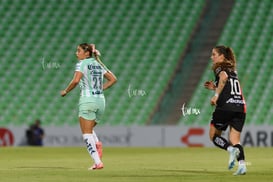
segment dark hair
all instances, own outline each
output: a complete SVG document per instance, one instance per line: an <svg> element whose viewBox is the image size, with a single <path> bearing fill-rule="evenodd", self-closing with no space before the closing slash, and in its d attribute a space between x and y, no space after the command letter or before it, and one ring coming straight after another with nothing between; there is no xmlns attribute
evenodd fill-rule
<svg viewBox="0 0 273 182"><path fill-rule="evenodd" d="M219 54L220 55L224 55L224 61L223 63L219 63L215 65L213 65L213 70L214 70L218 67L220 66L224 68L230 69L234 71L235 71L236 67L236 60L235 55L233 51L230 47L222 46L224 45L218 45L220 46L215 46L214 48Z"/></svg>
<svg viewBox="0 0 273 182"><path fill-rule="evenodd" d="M86 43L82 43L78 45L80 46L78 47L81 47L84 51L85 52L89 52L89 57L92 57L93 51L92 50L92 46L91 48L90 44Z"/></svg>

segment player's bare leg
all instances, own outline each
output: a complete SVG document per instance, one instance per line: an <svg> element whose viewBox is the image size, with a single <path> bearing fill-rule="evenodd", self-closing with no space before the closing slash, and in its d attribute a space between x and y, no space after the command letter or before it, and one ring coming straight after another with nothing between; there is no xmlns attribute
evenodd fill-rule
<svg viewBox="0 0 273 182"><path fill-rule="evenodd" d="M246 166L245 161L245 157L243 148L240 144L240 137L241 133L235 129L233 128L231 128L230 131L230 140L233 145L234 149L238 151L236 151L234 152L236 156L235 156L237 159L239 164L238 167L237 171L233 174L236 175L242 175L246 174L247 169ZM235 162L235 159L234 160Z"/></svg>
<svg viewBox="0 0 273 182"><path fill-rule="evenodd" d="M239 152L239 149L232 146L232 144L226 140L226 139L221 136L222 132L222 131L215 128L213 124L212 126L211 124L209 133L211 141L215 144L214 145L224 150L227 150L229 153L228 169L230 170L231 169L235 166L236 159Z"/></svg>

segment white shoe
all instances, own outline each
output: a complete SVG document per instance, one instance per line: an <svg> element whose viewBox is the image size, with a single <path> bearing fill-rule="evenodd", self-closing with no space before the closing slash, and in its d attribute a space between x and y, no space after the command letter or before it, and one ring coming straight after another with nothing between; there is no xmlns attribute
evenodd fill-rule
<svg viewBox="0 0 273 182"><path fill-rule="evenodd" d="M235 175L245 175L247 171L246 165L244 162L243 164L239 164L237 171L234 173L232 174Z"/></svg>
<svg viewBox="0 0 273 182"><path fill-rule="evenodd" d="M231 170L235 165L236 159L240 152L238 148L234 147L232 147L232 148L229 153L230 153L228 165L228 169Z"/></svg>

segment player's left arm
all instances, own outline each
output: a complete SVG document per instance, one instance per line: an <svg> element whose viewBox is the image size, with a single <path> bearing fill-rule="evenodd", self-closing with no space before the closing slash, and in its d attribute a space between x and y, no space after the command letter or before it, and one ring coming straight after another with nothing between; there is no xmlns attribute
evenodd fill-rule
<svg viewBox="0 0 273 182"><path fill-rule="evenodd" d="M104 75L105 79L106 77L107 82L103 84L103 90L105 90L109 88L117 82L117 78L116 77L111 71L107 71Z"/></svg>
<svg viewBox="0 0 273 182"><path fill-rule="evenodd" d="M219 74L219 80L218 85L215 89L215 94L212 98L211 101L211 105L216 105L218 98L222 91L225 86L228 79L228 75L227 74L225 71L221 71Z"/></svg>
<svg viewBox="0 0 273 182"><path fill-rule="evenodd" d="M75 71L74 76L70 83L69 84L66 89L61 91L61 96L63 97L77 86L81 79L83 75L83 73L79 71Z"/></svg>

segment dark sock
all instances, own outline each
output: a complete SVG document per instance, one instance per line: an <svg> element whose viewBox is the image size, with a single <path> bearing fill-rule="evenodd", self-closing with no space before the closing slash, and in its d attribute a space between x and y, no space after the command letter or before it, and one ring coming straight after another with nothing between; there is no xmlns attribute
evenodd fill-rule
<svg viewBox="0 0 273 182"><path fill-rule="evenodd" d="M232 146L238 148L240 152L237 158L238 161L243 160L245 160L244 150L242 146L239 144L235 144L237 145Z"/></svg>
<svg viewBox="0 0 273 182"><path fill-rule="evenodd" d="M213 139L213 143L218 147L222 149L227 150L228 146L230 146L230 143L224 138L220 136L216 135L214 135Z"/></svg>

